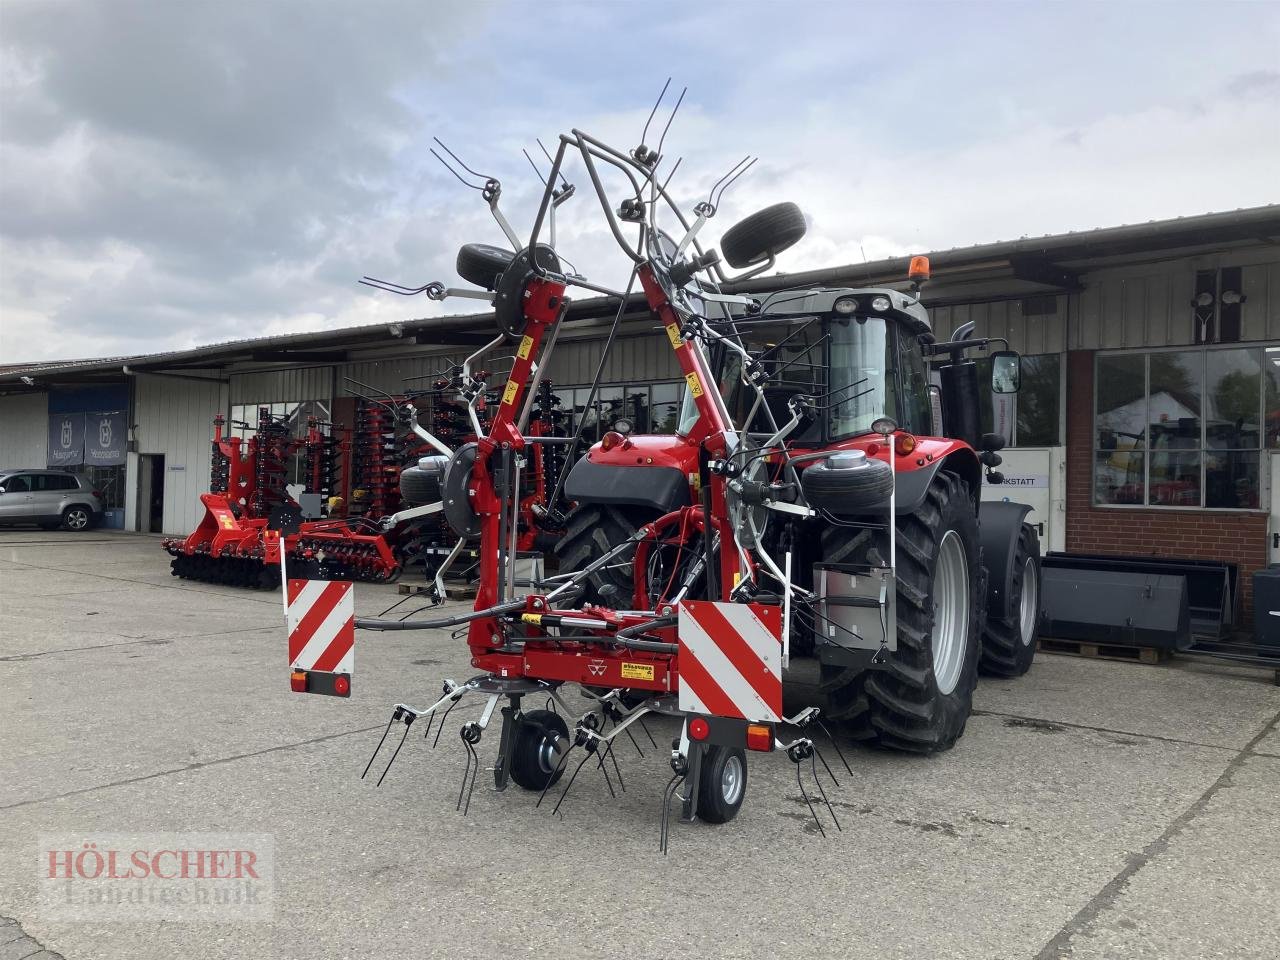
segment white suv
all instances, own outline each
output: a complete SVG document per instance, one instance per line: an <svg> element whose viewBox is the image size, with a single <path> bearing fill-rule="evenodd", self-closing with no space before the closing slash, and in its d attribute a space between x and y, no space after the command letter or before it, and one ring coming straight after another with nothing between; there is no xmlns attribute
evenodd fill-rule
<svg viewBox="0 0 1280 960"><path fill-rule="evenodd" d="M71 474L53 470L23 469L0 470L0 525L35 524L49 530L61 526L73 531L85 531L101 518L103 510L99 493L90 489L82 479Z"/></svg>

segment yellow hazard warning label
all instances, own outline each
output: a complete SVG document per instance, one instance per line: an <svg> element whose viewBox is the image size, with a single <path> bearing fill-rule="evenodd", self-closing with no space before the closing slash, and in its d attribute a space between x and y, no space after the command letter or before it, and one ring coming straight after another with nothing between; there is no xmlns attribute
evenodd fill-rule
<svg viewBox="0 0 1280 960"><path fill-rule="evenodd" d="M678 349L682 346L684 342L680 334L680 330L677 324L674 323L666 325L665 329L672 345L674 349Z"/></svg>
<svg viewBox="0 0 1280 960"><path fill-rule="evenodd" d="M517 383L513 380L508 380L505 387L502 398L502 404L508 404L513 403L519 388Z"/></svg>
<svg viewBox="0 0 1280 960"><path fill-rule="evenodd" d="M699 377L696 372L690 372L685 378L692 396L696 399L703 395L703 388Z"/></svg>
<svg viewBox="0 0 1280 960"><path fill-rule="evenodd" d="M542 614L522 614L521 619L524 623L535 625L540 625L542 620Z"/></svg>
<svg viewBox="0 0 1280 960"><path fill-rule="evenodd" d="M621 665L621 676L625 679L636 679L650 681L655 680L655 669L652 664L648 664L624 662Z"/></svg>
<svg viewBox="0 0 1280 960"><path fill-rule="evenodd" d="M531 336L526 335L522 339L517 354L518 358L523 360L528 358L532 349L533 341Z"/></svg>
<svg viewBox="0 0 1280 960"><path fill-rule="evenodd" d="M225 529L234 529L236 525L234 518L226 515L219 517L219 524Z"/></svg>

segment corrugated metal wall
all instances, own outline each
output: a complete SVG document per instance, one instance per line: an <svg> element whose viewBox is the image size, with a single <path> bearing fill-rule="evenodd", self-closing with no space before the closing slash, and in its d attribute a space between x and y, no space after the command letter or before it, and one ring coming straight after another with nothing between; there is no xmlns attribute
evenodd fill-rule
<svg viewBox="0 0 1280 960"><path fill-rule="evenodd" d="M949 337L953 331L968 321L975 321L974 337L1003 337L1009 340L1011 349L1027 355L1059 352L1066 349L1068 298L1065 294L1053 298L1053 309L1051 313L1026 315L1023 311L1023 300L1013 300L961 305L937 308L930 311L935 334L940 340Z"/></svg>
<svg viewBox="0 0 1280 960"><path fill-rule="evenodd" d="M461 361L466 355L459 353L441 353L417 354L401 358L391 358L343 364L337 368L335 386L336 396L350 396L365 393L361 387L347 382L346 377L393 395L430 388L432 376ZM511 361L505 361L501 369L508 369ZM514 352L514 348L506 351L498 350L498 354Z"/></svg>
<svg viewBox="0 0 1280 960"><path fill-rule="evenodd" d="M0 397L0 467L45 467L47 460L48 412L48 395L44 393Z"/></svg>
<svg viewBox="0 0 1280 960"><path fill-rule="evenodd" d="M230 394L230 404L248 404L282 402L327 401L333 398L333 366L288 368L269 371L235 374L231 375Z"/></svg>
<svg viewBox="0 0 1280 960"><path fill-rule="evenodd" d="M165 455L163 530L168 534L190 533L205 511L198 496L208 490L211 449L210 445L213 416L227 409L227 387L221 384L140 375L136 378L134 418L138 455L161 454ZM126 529L134 529L138 486L136 457L131 457L127 482Z"/></svg>
<svg viewBox="0 0 1280 960"><path fill-rule="evenodd" d="M616 342L605 367L601 383L640 383L679 380L682 376L669 341L660 330L654 330L643 335L620 337ZM558 343L550 361L546 376L556 385L585 385L591 383L599 363L604 335L600 339L582 340L563 340Z"/></svg>
<svg viewBox="0 0 1280 960"><path fill-rule="evenodd" d="M1184 259L1142 272L1132 269L1103 271L1081 277L1085 288L1078 293L1054 296L1054 311L1044 315L1024 315L1022 299L935 308L930 312L936 333L941 340L968 320L976 321L975 336L1006 337L1013 349L1028 355L1066 350L1172 346L1193 343L1193 315L1192 310L1196 265ZM1280 340L1280 262L1243 265L1241 282L1246 299L1242 306L1241 339L1248 341Z"/></svg>

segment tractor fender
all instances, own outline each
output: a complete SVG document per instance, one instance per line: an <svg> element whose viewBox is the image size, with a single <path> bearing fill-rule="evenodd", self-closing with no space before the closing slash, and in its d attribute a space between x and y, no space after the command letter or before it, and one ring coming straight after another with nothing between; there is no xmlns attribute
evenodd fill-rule
<svg viewBox="0 0 1280 960"><path fill-rule="evenodd" d="M971 449L958 443L948 455L938 457L924 466L909 470L897 470L895 477L896 515L915 513L923 503L927 492L937 473L943 466L965 480L976 506L980 494L981 468L976 456Z"/></svg>
<svg viewBox="0 0 1280 960"><path fill-rule="evenodd" d="M585 503L631 505L651 507L665 513L691 504L689 480L683 471L675 467L654 465L623 465L595 463L584 455L574 465L565 481L564 494L567 500Z"/></svg>
<svg viewBox="0 0 1280 960"><path fill-rule="evenodd" d="M1024 518L1033 509L1029 505L1005 501L989 501L981 503L979 515L980 537L984 564L988 573L988 616L1007 620L1011 615L1010 604L1014 572L1012 566Z"/></svg>

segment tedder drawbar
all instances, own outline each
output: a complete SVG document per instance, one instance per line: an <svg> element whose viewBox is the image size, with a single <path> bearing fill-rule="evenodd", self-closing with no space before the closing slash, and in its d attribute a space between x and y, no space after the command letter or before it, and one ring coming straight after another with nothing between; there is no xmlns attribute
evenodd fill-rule
<svg viewBox="0 0 1280 960"><path fill-rule="evenodd" d="M496 411L480 438L441 455L441 509L462 544L478 536L482 568L474 610L433 619L355 618L350 586L288 560L285 600L293 690L349 696L355 630L455 629L467 639L475 678L444 683L442 696L425 707L396 704L365 774L399 722L404 728L377 781L385 776L416 721L426 718L427 733L465 699L483 706L459 731L468 756L457 807L468 806L480 764L475 748L497 714L501 720L493 781L545 794L582 750L559 800L589 760L609 779L613 742L655 713L680 718L661 810L661 849L666 850L671 799L680 797L684 819L721 823L735 817L746 795L748 751L786 753L814 818L825 799L816 760L833 776L812 737L821 710L855 736L882 747L928 752L950 748L964 731L978 668L1014 677L1030 667L1038 612L1039 544L1020 504L979 502L983 467L997 484L1000 437L981 433L975 365L965 352L990 345L984 338L936 342L918 293L929 272L923 257L911 261L911 289L794 289L762 298L723 292L724 284L760 274L805 233L806 221L794 203L775 204L724 233L720 253L739 274L731 278L698 237L728 187L751 163L740 162L687 217L669 197L661 147L622 151L578 129L561 136L528 242L517 235L499 209L500 182L437 157L485 200L512 249L472 244L460 249L457 272L482 290L412 287L436 300L458 294L492 302L499 333L485 351L509 341L516 356ZM607 353L637 281L687 382L679 428L672 436L606 435L567 472L564 497L571 505L555 577L517 573L520 477L540 439L526 428L574 286L620 298ZM555 245L555 212L575 192L564 176L570 158L581 161L613 238L633 265L626 291L610 290L566 269ZM1018 389L1018 356L1006 350L992 354L993 391ZM577 684L592 707L576 719L562 691ZM816 663L816 683L792 683L799 656ZM605 173L622 185L621 200L609 197ZM817 794L805 789L801 765L809 767ZM553 709L524 709L530 697Z"/></svg>

